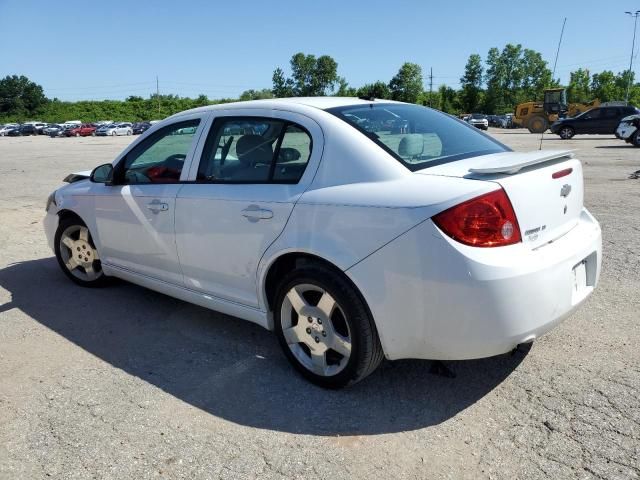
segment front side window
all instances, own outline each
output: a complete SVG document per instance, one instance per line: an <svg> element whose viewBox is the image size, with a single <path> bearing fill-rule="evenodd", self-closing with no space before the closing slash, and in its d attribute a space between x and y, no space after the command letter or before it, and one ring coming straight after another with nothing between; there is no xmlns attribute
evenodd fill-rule
<svg viewBox="0 0 640 480"><path fill-rule="evenodd" d="M328 109L329 112L356 128L394 157L410 170L414 171L475 156L510 151L508 147L468 125L450 116L428 108L416 105L384 103L373 103L362 105L358 105Z"/></svg>
<svg viewBox="0 0 640 480"><path fill-rule="evenodd" d="M226 183L298 183L305 169L311 153L311 138L303 128L281 119L247 117L245 118L223 118L216 121L206 141L198 171L197 180L201 182Z"/></svg>
<svg viewBox="0 0 640 480"><path fill-rule="evenodd" d="M122 169L119 173L123 184L169 183L175 183L179 181L186 157L191 147L200 120L196 119L177 123L162 128L133 149L125 158ZM187 129L190 133L184 133Z"/></svg>
<svg viewBox="0 0 640 480"><path fill-rule="evenodd" d="M601 109L593 109L584 113L583 118L584 119L596 119L601 118Z"/></svg>

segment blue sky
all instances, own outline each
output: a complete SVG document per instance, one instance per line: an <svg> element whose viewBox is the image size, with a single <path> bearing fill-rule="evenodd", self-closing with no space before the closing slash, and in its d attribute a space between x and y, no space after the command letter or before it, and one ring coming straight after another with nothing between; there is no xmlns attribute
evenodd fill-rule
<svg viewBox="0 0 640 480"><path fill-rule="evenodd" d="M628 67L634 21L622 12L640 9L640 1L620 0L611 1L581 0L522 2L512 1L406 1L400 0L334 1L204 1L90 0L82 2L21 0L0 0L0 76L22 73L43 86L47 96L66 100L124 98L130 94L146 96L155 91L155 79L158 74L161 92L194 97L202 92L211 98L232 97L249 88L270 88L273 69L281 65L287 72L290 56L297 52L332 55L339 63L339 73L355 87L374 80L388 81L405 61L419 63L426 73L433 66L435 88L443 83L456 88L469 54L479 53L484 59L489 48L516 42L540 52L552 66L563 17L568 18L556 75L566 82L570 71L584 65L594 72L606 69L619 71Z"/></svg>

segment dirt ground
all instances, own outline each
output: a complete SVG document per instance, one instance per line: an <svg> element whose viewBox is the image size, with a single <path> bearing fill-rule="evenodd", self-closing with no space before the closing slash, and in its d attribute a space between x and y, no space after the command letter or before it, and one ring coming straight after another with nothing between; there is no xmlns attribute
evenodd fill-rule
<svg viewBox="0 0 640 480"><path fill-rule="evenodd" d="M100 290L78 288L63 276L45 242L41 222L47 197L68 173L110 161L132 138L0 138L0 479L5 479L290 478L453 478L634 479L640 475L640 181L626 178L640 167L640 151L612 137L581 136L567 142L547 134L542 148L574 148L585 167L586 203L603 227L603 268L598 290L577 313L533 345L530 351L475 361L446 362L456 378L433 375L429 361L387 362L367 380L345 391L326 391L310 385L294 373L279 350L275 336L257 326L124 283ZM517 151L536 149L540 138L522 131L489 131Z"/></svg>

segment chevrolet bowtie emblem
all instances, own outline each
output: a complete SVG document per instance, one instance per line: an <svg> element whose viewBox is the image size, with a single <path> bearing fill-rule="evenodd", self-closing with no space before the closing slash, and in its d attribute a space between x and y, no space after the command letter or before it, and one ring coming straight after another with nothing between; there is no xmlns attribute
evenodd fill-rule
<svg viewBox="0 0 640 480"><path fill-rule="evenodd" d="M572 188L571 185L567 184L566 184L562 186L560 193L561 197L567 197L570 193Z"/></svg>

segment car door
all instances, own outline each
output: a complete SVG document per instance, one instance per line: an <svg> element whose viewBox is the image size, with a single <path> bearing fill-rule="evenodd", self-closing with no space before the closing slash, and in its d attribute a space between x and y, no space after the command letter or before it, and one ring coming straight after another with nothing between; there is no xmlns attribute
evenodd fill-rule
<svg viewBox="0 0 640 480"><path fill-rule="evenodd" d="M158 130L129 149L115 165L113 185L99 185L94 193L94 208L97 234L102 262L108 265L181 285L183 281L176 250L174 224L176 195L181 186L181 180L187 176L197 141L204 124L205 114L184 116ZM190 135L174 135L176 131L185 127L197 127Z"/></svg>
<svg viewBox="0 0 640 480"><path fill-rule="evenodd" d="M259 307L256 279L258 263L268 247L282 232L297 200L310 183L320 160L323 144L322 131L316 122L296 113L262 110L237 110L227 113L218 113L203 145L199 163L192 166L191 178L195 181L181 188L176 201L176 242L186 287L223 299L252 307Z"/></svg>
<svg viewBox="0 0 640 480"><path fill-rule="evenodd" d="M608 107L603 109L602 116L601 125L601 129L596 133L605 134L613 134L622 116L620 107Z"/></svg>
<svg viewBox="0 0 640 480"><path fill-rule="evenodd" d="M601 113L602 109L598 108L593 109L588 111L576 119L574 123L576 133L586 134L590 134L597 133L600 128L601 118Z"/></svg>

